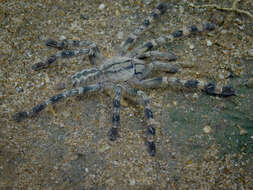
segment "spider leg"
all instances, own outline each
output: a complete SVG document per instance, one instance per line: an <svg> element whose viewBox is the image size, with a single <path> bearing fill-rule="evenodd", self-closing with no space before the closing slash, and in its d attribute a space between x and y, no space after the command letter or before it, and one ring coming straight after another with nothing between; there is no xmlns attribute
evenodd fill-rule
<svg viewBox="0 0 253 190"><path fill-rule="evenodd" d="M162 71L170 73L177 73L179 70L179 65L175 63L169 63L158 61L154 61L150 63L149 62L150 67L152 67L154 71Z"/></svg>
<svg viewBox="0 0 253 190"><path fill-rule="evenodd" d="M129 87L124 89L128 97L140 97L142 100L144 104L145 110L145 115L147 122L147 136L146 140L148 151L151 156L155 156L156 152L155 137L155 122L154 118L153 113L150 107L149 99L145 92L141 90L134 88L129 88ZM138 103L140 102L136 99L136 100Z"/></svg>
<svg viewBox="0 0 253 190"><path fill-rule="evenodd" d="M109 136L110 140L114 141L114 139L115 141L118 135L118 128L120 124L120 100L122 89L123 88L119 85L116 85L114 89L115 96L113 100L113 114L112 121L113 125L109 132Z"/></svg>
<svg viewBox="0 0 253 190"><path fill-rule="evenodd" d="M161 60L160 59L168 61L174 61L178 58L177 57L174 53L170 52L166 52L154 51L149 51L147 52L146 52L137 56L136 58L140 59L153 58L157 59Z"/></svg>
<svg viewBox="0 0 253 190"><path fill-rule="evenodd" d="M48 67L55 62L56 62L56 60L61 58L62 59L71 58L77 56L84 55L88 55L92 54L92 50L90 49L80 49L78 50L64 50L56 54L51 56L44 62L39 62L33 65L32 68L33 70L37 71Z"/></svg>
<svg viewBox="0 0 253 190"><path fill-rule="evenodd" d="M43 110L49 105L55 104L56 103L68 97L72 96L85 94L89 92L94 92L99 90L103 88L103 84L99 83L98 84L90 85L82 87L76 88L69 90L65 91L62 93L56 95L42 102L34 107L29 111L25 111L19 112L13 115L13 119L17 122L19 122L27 118L33 117L34 116Z"/></svg>
<svg viewBox="0 0 253 190"><path fill-rule="evenodd" d="M231 96L236 95L234 89L230 86L220 86L210 82L200 81L202 80L197 80L191 79L193 80L184 80L173 77L157 77L153 78L139 81L135 81L135 85L139 87L146 88L153 88L163 86L169 86L167 85L174 86L180 86L193 89L199 89L206 93L206 94L211 95L223 97L227 97Z"/></svg>
<svg viewBox="0 0 253 190"><path fill-rule="evenodd" d="M125 41L121 43L120 47L120 51L119 51L118 55L123 56L125 53L133 43L137 40L138 36L140 36L143 32L146 29L150 28L151 25L154 20L156 20L163 14L167 11L168 7L169 6L165 3L161 3L156 7L157 8L150 13L150 14L138 28L132 33L131 33Z"/></svg>
<svg viewBox="0 0 253 190"><path fill-rule="evenodd" d="M78 48L83 47L96 46L96 44L94 42L86 40L71 40L65 39L59 42L55 41L57 40L50 39L48 40L47 40L45 44L47 45L45 46L56 48L60 50L65 49L74 48L74 47Z"/></svg>
<svg viewBox="0 0 253 190"><path fill-rule="evenodd" d="M90 63L93 65L97 64L98 59L103 60L104 58L99 49L95 43L90 41L67 40L64 40L60 42L58 42L54 40L48 40L46 43L47 46L56 48L62 50L62 51L56 54L51 56L44 62L39 62L33 65L32 69L36 71L49 67L52 63L56 62L57 59L62 58L62 59L76 57L74 56L88 55L89 57ZM86 47L88 48L73 50L67 49L72 47L76 47L80 48L82 47Z"/></svg>
<svg viewBox="0 0 253 190"><path fill-rule="evenodd" d="M88 69L83 69L82 71L78 72L77 72L73 75L71 76L70 80L73 87L82 85L83 84L88 84L86 83L91 82L97 79L101 76L102 72L99 69L95 68L90 68Z"/></svg>
<svg viewBox="0 0 253 190"><path fill-rule="evenodd" d="M143 99L145 108L145 115L147 122L147 136L146 140L147 140L148 151L151 156L155 156L156 152L155 137L155 129L153 113L150 107L149 100L149 99L145 92L138 89L137 94L139 96Z"/></svg>
<svg viewBox="0 0 253 190"><path fill-rule="evenodd" d="M205 23L201 25L193 25L187 28L184 28L180 30L176 31L169 35L165 35L160 37L143 43L144 44L140 46L131 51L129 54L130 57L137 57L152 49L165 44L169 42L173 42L176 39L184 36L195 35L205 31L211 31L215 29L215 24L211 23Z"/></svg>
<svg viewBox="0 0 253 190"><path fill-rule="evenodd" d="M68 39L63 40L60 42L54 41L56 40L49 39L46 43L47 46L56 48L61 50L64 49L74 48L87 47L91 48L92 52L90 52L89 57L90 63L93 65L97 64L97 59L102 60L104 59L104 57L100 51L98 47L94 42L87 40L66 40Z"/></svg>

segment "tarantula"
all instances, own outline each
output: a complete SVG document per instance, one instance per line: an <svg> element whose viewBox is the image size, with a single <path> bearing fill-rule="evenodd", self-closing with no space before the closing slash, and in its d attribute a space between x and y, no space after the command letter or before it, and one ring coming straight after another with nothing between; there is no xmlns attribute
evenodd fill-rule
<svg viewBox="0 0 253 190"><path fill-rule="evenodd" d="M223 97L231 96L235 94L234 90L229 86L218 86L212 83L198 80L183 80L172 77L158 77L146 79L153 71L157 70L172 73L176 73L179 69L179 65L170 63L168 61L175 61L177 56L172 53L168 52L151 51L156 48L179 37L199 34L204 31L210 31L215 29L215 25L211 23L207 23L200 25L193 26L176 31L169 35L164 35L158 38L146 42L142 45L134 49L128 53L127 52L144 30L150 28L152 22L156 20L165 13L168 8L167 3L160 3L134 32L130 34L126 40L121 43L118 55L108 59L104 58L96 44L90 41L64 40L60 42L53 40L47 40L46 45L50 47L56 48L63 51L49 57L45 62L39 62L32 66L32 69L36 71L49 66L60 58L69 58L82 55L88 55L90 62L95 67L82 70L70 77L69 81L72 87L70 90L66 90L42 102L34 107L29 111L18 112L13 116L14 120L18 122L26 118L34 116L51 104L54 104L68 97L76 95L82 95L91 92L97 92L103 90L113 90L114 93L113 106L112 127L109 132L109 136L110 140L116 140L118 133L118 129L120 122L120 100L121 96L128 96L142 99L145 109L145 115L147 122L147 135L146 142L150 155L154 156L156 152L154 116L149 103L149 99L145 92L140 89L150 88L173 85L179 85L188 88L192 88L199 89L210 95L215 95ZM93 82L98 81L93 84L87 85L88 82ZM166 61L156 61L157 59ZM146 58L152 58L151 61Z"/></svg>

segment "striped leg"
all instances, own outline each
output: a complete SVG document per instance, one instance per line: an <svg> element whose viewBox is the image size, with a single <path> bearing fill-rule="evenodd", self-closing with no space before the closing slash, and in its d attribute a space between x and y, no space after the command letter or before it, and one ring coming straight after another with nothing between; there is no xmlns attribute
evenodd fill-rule
<svg viewBox="0 0 253 190"><path fill-rule="evenodd" d="M197 89L199 89L206 93L206 94L211 95L223 97L227 97L235 95L235 93L234 89L230 86L218 86L213 83L197 80L186 80L178 79L174 77L156 77L154 78L148 79L137 82L135 82L135 85L139 86L137 87L148 88L153 88L157 87L170 85L171 86L180 86L188 88Z"/></svg>
<svg viewBox="0 0 253 190"><path fill-rule="evenodd" d="M141 97L143 99L145 108L145 115L147 122L147 141L148 151L151 156L155 156L156 152L155 139L155 132L154 121L153 112L151 110L149 102L149 99L145 92L138 90L137 93L137 95Z"/></svg>
<svg viewBox="0 0 253 190"><path fill-rule="evenodd" d="M46 46L56 48L61 50L63 49L76 48L85 47L96 46L96 44L94 42L86 40L67 40L67 39L60 41L62 42L58 42L55 40L50 39L46 41Z"/></svg>
<svg viewBox="0 0 253 190"><path fill-rule="evenodd" d="M149 99L145 92L144 92L141 90L133 88L126 88L126 94L127 96L136 98L137 97L141 97L141 98L143 101L145 109L145 115L147 122L147 136L146 140L148 151L151 156L155 156L156 152L155 139L155 129L153 112L151 110L149 102ZM139 100L135 99L134 102L139 103L140 103Z"/></svg>
<svg viewBox="0 0 253 190"><path fill-rule="evenodd" d="M177 57L174 53L170 52L166 52L154 51L149 51L147 52L139 55L135 58L141 59L152 58L159 59L160 61L160 59L168 61L174 61L178 58Z"/></svg>
<svg viewBox="0 0 253 190"><path fill-rule="evenodd" d="M99 49L95 43L90 41L67 40L64 40L60 42L58 42L54 40L48 40L46 43L47 46L59 49L61 49L59 50L66 49L54 55L50 56L45 62L39 62L33 65L32 69L36 71L49 67L52 63L56 62L57 59L62 58L62 59L76 57L74 56L88 55L89 57L90 62L92 65L97 64L97 59L103 60L104 58ZM67 48L71 48L73 47L78 47L76 48L87 47L83 49L74 50L70 50Z"/></svg>
<svg viewBox="0 0 253 190"><path fill-rule="evenodd" d="M132 57L137 57L152 49L157 47L163 45L168 42L172 42L176 39L184 36L188 36L192 34L197 34L206 31L211 31L215 29L215 25L211 23L204 23L206 24L198 25L194 25L190 27L186 28L176 31L171 34L166 36L162 36L156 39L151 40L144 43L143 44L142 46L138 47L132 51L130 52L129 56Z"/></svg>
<svg viewBox="0 0 253 190"><path fill-rule="evenodd" d="M122 89L123 88L119 85L117 85L114 90L115 92L115 96L113 102L113 114L112 121L113 125L109 132L109 136L110 140L114 141L114 139L115 141L118 135L118 129L120 122L120 100Z"/></svg>
<svg viewBox="0 0 253 190"><path fill-rule="evenodd" d="M105 59L104 58L96 44L97 43L91 42L93 41L83 40L63 40L60 42L55 41L50 39L46 43L47 46L52 47L59 49L66 49L75 47L77 48L84 47L88 47L92 50L91 51L89 54L89 59L91 64L93 65L97 64L97 59L101 60Z"/></svg>
<svg viewBox="0 0 253 190"><path fill-rule="evenodd" d="M78 72L71 76L70 81L71 79L71 83L73 87L78 86L84 85L97 79L101 76L102 72L96 68L91 68L89 69L85 69L79 72Z"/></svg>
<svg viewBox="0 0 253 190"><path fill-rule="evenodd" d="M149 28L153 21L156 20L163 14L167 11L168 7L169 6L165 3L160 3L156 8L156 9L151 12L148 18L146 18L142 24L142 25L139 26L134 32L130 34L126 40L121 44L120 49L119 55L121 56L125 54L125 53L133 43L137 40L138 36L140 36L143 32L145 29Z"/></svg>
<svg viewBox="0 0 253 190"><path fill-rule="evenodd" d="M81 87L69 90L62 93L56 95L42 102L34 107L33 107L31 111L25 111L14 114L13 119L17 122L19 122L23 120L24 119L29 118L34 116L43 110L49 105L54 104L60 101L61 100L71 96L86 94L86 93L91 92L97 91L104 87L103 86L101 83L97 84Z"/></svg>
<svg viewBox="0 0 253 190"><path fill-rule="evenodd" d="M172 64L172 63L156 61L149 63L150 67L153 68L154 71L162 71L170 73L177 73L179 70L179 65L175 63Z"/></svg>
<svg viewBox="0 0 253 190"><path fill-rule="evenodd" d="M85 55L89 55L93 54L93 53L92 49L88 48L87 49L71 50L64 50L56 54L51 56L44 62L39 62L33 65L32 68L33 70L37 71L48 67L55 62L56 62L56 60L61 58L62 59L71 58L76 56Z"/></svg>

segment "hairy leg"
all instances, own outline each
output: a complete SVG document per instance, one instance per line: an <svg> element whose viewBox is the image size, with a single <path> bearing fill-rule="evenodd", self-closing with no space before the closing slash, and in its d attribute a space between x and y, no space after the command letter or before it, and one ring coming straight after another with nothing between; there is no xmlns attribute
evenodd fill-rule
<svg viewBox="0 0 253 190"><path fill-rule="evenodd" d="M120 124L120 100L122 89L123 88L119 85L116 85L114 89L115 96L113 100L113 114L112 121L113 125L109 132L109 136L110 140L114 141L114 139L115 141L118 135L118 128Z"/></svg>
<svg viewBox="0 0 253 190"><path fill-rule="evenodd" d="M137 56L136 58L141 59L152 58L160 60L173 61L174 61L178 58L177 57L174 53L170 52L166 52L154 51L149 51L147 52L146 52Z"/></svg>
<svg viewBox="0 0 253 190"><path fill-rule="evenodd" d="M34 116L43 110L49 105L55 104L56 103L68 97L72 96L85 94L89 92L94 92L99 90L103 88L103 85L101 84L93 84L95 85L91 85L77 88L65 91L62 93L56 95L42 102L34 107L29 111L25 111L19 112L13 115L13 119L17 122L19 122L27 118L33 117Z"/></svg>
<svg viewBox="0 0 253 190"><path fill-rule="evenodd" d="M125 41L121 43L120 48L120 50L118 54L119 55L121 56L125 54L125 53L129 48L145 30L146 29L150 28L151 25L154 20L156 20L163 14L167 11L168 7L169 6L165 3L161 3L156 7L157 8L150 13L150 14L138 28L132 33L131 33Z"/></svg>
<svg viewBox="0 0 253 190"><path fill-rule="evenodd" d="M173 77L156 77L154 78L148 79L136 82L135 83L136 86L142 88L154 88L162 86L179 86L194 89L199 89L208 94L208 95L212 95L224 97L227 97L235 95L235 93L234 89L230 86L219 86L214 84L214 83L202 81L200 80L184 80Z"/></svg>
<svg viewBox="0 0 253 190"><path fill-rule="evenodd" d="M171 63L158 61L154 61L150 63L149 62L150 67L154 68L151 70L156 71L162 71L170 73L177 73L179 70L179 65L175 63Z"/></svg>
<svg viewBox="0 0 253 190"><path fill-rule="evenodd" d="M163 45L168 42L172 42L176 39L184 36L195 35L205 31L211 31L215 29L215 25L211 23L205 23L201 25L195 25L176 31L169 35L165 35L160 37L156 39L153 39L149 41L142 43L144 44L140 46L131 51L129 55L131 57L137 57L152 49L157 47Z"/></svg>
<svg viewBox="0 0 253 190"><path fill-rule="evenodd" d="M98 59L99 60L103 60L104 58L99 49L95 43L90 41L67 40L64 40L60 42L58 42L54 40L48 40L46 43L47 46L55 48L62 50L62 51L54 55L52 55L44 62L39 62L33 65L32 68L33 70L37 71L48 67L52 64L58 59L63 58L61 59L76 57L74 56L88 55L89 57L90 62L92 65L97 64ZM72 47L80 48L75 50L71 50L68 48L74 48ZM79 49L83 47L86 47L82 49Z"/></svg>
<svg viewBox="0 0 253 190"><path fill-rule="evenodd" d="M90 49L81 49L77 50L64 50L54 55L52 55L44 62L39 62L33 65L32 68L33 70L37 71L48 67L59 59L63 59L70 58L77 56L84 55L88 55L92 53L92 50Z"/></svg>
<svg viewBox="0 0 253 190"><path fill-rule="evenodd" d="M145 108L145 115L147 122L147 141L148 151L151 156L155 156L156 152L155 139L155 129L153 113L150 107L149 100L149 99L145 92L138 90L137 93L137 95L141 97L143 99Z"/></svg>
<svg viewBox="0 0 253 190"><path fill-rule="evenodd" d="M151 156L155 156L156 152L155 139L155 122L154 118L153 113L150 106L149 99L145 92L141 90L133 88L126 88L126 95L130 97L135 97L133 98L139 97L141 98L144 104L145 110L145 116L147 123L147 136L146 140L148 151ZM141 103L137 99L133 102L136 102Z"/></svg>
<svg viewBox="0 0 253 190"><path fill-rule="evenodd" d="M96 68L90 68L88 69L83 69L82 71L78 72L77 72L73 75L70 77L71 85L72 86L74 87L87 84L89 82L95 81L97 79L101 76L102 72Z"/></svg>
<svg viewBox="0 0 253 190"><path fill-rule="evenodd" d="M94 42L87 40L65 40L67 39L60 41L62 42L58 42L54 40L51 39L46 42L46 44L47 46L56 48L61 50L62 49L77 48L84 47L88 48L87 47L91 49L91 51L89 54L89 59L91 64L93 65L97 64L98 59L99 60L103 60L104 58L104 57L100 51L98 47Z"/></svg>

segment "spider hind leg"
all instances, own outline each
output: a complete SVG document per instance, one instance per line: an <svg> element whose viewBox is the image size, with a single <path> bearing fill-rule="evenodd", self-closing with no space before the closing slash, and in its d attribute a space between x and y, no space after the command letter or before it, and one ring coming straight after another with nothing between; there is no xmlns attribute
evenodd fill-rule
<svg viewBox="0 0 253 190"><path fill-rule="evenodd" d="M118 135L118 128L120 124L120 100L122 89L123 88L119 85L117 85L114 90L115 92L115 96L113 102L113 114L112 121L113 125L109 132L109 138L111 141L115 141Z"/></svg>

